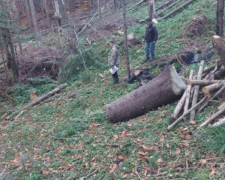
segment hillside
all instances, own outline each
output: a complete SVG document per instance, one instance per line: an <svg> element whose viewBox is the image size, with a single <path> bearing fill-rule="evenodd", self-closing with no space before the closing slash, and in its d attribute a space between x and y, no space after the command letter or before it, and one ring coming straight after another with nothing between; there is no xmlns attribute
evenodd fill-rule
<svg viewBox="0 0 225 180"><path fill-rule="evenodd" d="M30 77L26 83L9 88L4 96L0 96L0 179L27 179L31 180L46 179L152 179L225 179L225 138L225 127L196 129L208 116L217 111L214 103L196 116L194 125L190 121L182 122L170 131L166 131L171 122L170 118L178 101L172 102L140 117L124 122L113 124L107 119L105 112L108 104L134 90L138 83L123 85L122 78L127 75L123 42L123 37L118 33L118 29L122 24L122 12L111 17L107 13L107 19L103 22L105 29L96 17L88 28L78 41L79 46L83 52L83 56L74 53L69 56L72 60L68 64L64 64L65 70L60 76L52 78L36 79ZM186 51L194 51L199 48L204 50L212 46L212 35L214 35L216 16L216 7L211 5L216 1L197 0L168 18L159 21L157 26L159 33L159 39L156 46L156 64L167 63L179 53ZM113 34L117 43L121 48L120 84L113 85L108 69L107 58L109 50L105 42L111 39ZM4 118L28 103L31 92L37 91L40 96L55 88L62 83L67 83L68 87L59 93L36 106L28 109L16 116L13 121L9 121ZM144 6L138 9L128 12L128 34L135 33L137 39L143 40L146 25L143 21L148 15L148 7ZM32 47L37 53L42 48L51 48L59 51L60 40L57 32L51 32L38 41L27 40L24 44L28 49ZM144 44L140 44L129 49L130 65L132 70L137 66L151 67L154 62L145 63L141 62L145 55L144 50ZM206 16L206 23L203 30L198 34L192 32L188 29L194 17ZM181 74L187 78L191 68L198 72L199 63L185 67ZM151 73L158 73L162 68L158 66L152 69ZM218 58L216 54L205 66L211 66L213 61ZM156 1L157 8L166 1ZM82 62L84 57L87 67L85 71ZM91 46L86 42L86 38L91 39ZM179 68L180 64L177 61L174 66ZM177 7L179 5L173 7L171 11ZM54 55L56 51L52 50Z"/></svg>

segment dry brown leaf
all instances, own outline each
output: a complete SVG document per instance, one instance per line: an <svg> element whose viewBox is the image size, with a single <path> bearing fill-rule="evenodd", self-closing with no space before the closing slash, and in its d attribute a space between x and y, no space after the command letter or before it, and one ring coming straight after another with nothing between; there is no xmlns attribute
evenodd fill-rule
<svg viewBox="0 0 225 180"><path fill-rule="evenodd" d="M181 152L181 149L177 148L176 152L175 152L178 156Z"/></svg>
<svg viewBox="0 0 225 180"><path fill-rule="evenodd" d="M114 173L117 168L118 165L117 164L113 164L111 170L109 172L110 174Z"/></svg>
<svg viewBox="0 0 225 180"><path fill-rule="evenodd" d="M202 165L206 164L207 160L205 159L201 159L200 162L201 166Z"/></svg>
<svg viewBox="0 0 225 180"><path fill-rule="evenodd" d="M193 125L197 124L196 123L196 122L192 120L190 123Z"/></svg>
<svg viewBox="0 0 225 180"><path fill-rule="evenodd" d="M118 158L120 160L124 160L124 157L121 155L119 155Z"/></svg>
<svg viewBox="0 0 225 180"><path fill-rule="evenodd" d="M144 156L148 155L148 152L139 151L139 154Z"/></svg>
<svg viewBox="0 0 225 180"><path fill-rule="evenodd" d="M184 139L187 140L191 140L191 135L185 135Z"/></svg>
<svg viewBox="0 0 225 180"><path fill-rule="evenodd" d="M215 169L214 169L210 172L209 176L213 176L215 173Z"/></svg>
<svg viewBox="0 0 225 180"><path fill-rule="evenodd" d="M164 160L160 157L157 161L157 163L162 163L163 161Z"/></svg>
<svg viewBox="0 0 225 180"><path fill-rule="evenodd" d="M146 151L150 151L154 149L154 146L148 146L142 145L142 148Z"/></svg>
<svg viewBox="0 0 225 180"><path fill-rule="evenodd" d="M185 156L188 157L189 156L191 152L188 150L185 152Z"/></svg>

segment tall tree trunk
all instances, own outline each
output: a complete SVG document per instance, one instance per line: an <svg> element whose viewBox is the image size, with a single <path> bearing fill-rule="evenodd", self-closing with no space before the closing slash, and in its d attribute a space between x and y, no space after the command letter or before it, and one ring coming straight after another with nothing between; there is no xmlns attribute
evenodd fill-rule
<svg viewBox="0 0 225 180"><path fill-rule="evenodd" d="M125 0L123 0L123 11L124 27L124 41L125 47L126 59L127 73L128 79L130 76L130 70L129 55L128 48L127 35L127 31L126 16L126 5Z"/></svg>
<svg viewBox="0 0 225 180"><path fill-rule="evenodd" d="M117 7L116 0L113 0L113 4L114 12L118 11L117 10Z"/></svg>
<svg viewBox="0 0 225 180"><path fill-rule="evenodd" d="M65 0L58 0L59 7L59 11L62 18L61 17L62 23L63 24L67 24L68 22L68 18L66 8L64 1Z"/></svg>
<svg viewBox="0 0 225 180"><path fill-rule="evenodd" d="M99 16L99 20L102 21L102 16L101 7L100 0L96 0L98 1L98 8Z"/></svg>
<svg viewBox="0 0 225 180"><path fill-rule="evenodd" d="M30 32L32 32L32 20L30 14L29 5L28 0L25 0L26 10L29 23Z"/></svg>
<svg viewBox="0 0 225 180"><path fill-rule="evenodd" d="M50 23L49 14L48 3L46 1L48 0L44 0L45 7L46 11L48 24L48 28L50 28Z"/></svg>
<svg viewBox="0 0 225 180"><path fill-rule="evenodd" d="M149 18L152 19L155 17L155 1L153 0L149 0Z"/></svg>
<svg viewBox="0 0 225 180"><path fill-rule="evenodd" d="M217 0L217 35L222 36L223 36L224 32L223 31L223 24L224 8L224 0Z"/></svg>
<svg viewBox="0 0 225 180"><path fill-rule="evenodd" d="M11 37L11 34L8 28L0 28L0 33L2 36L2 50L4 57L7 61L8 70L9 69L11 70L11 74L13 79L14 80L18 79L19 74L18 71L18 65L16 61L14 48Z"/></svg>
<svg viewBox="0 0 225 180"><path fill-rule="evenodd" d="M38 25L36 17L36 13L33 0L29 0L31 11L33 21L34 29L35 27L36 37L40 36L39 35Z"/></svg>

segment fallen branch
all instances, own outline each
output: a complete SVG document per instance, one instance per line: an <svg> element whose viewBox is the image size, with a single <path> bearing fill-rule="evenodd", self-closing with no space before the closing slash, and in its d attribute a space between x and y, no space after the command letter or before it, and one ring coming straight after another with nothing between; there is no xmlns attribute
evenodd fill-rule
<svg viewBox="0 0 225 180"><path fill-rule="evenodd" d="M188 111L189 106L190 102L191 92L192 85L188 85L187 89L187 93L184 109L184 113ZM192 78L194 71L192 70L190 71L189 80L192 80Z"/></svg>
<svg viewBox="0 0 225 180"><path fill-rule="evenodd" d="M221 94L225 89L225 85L223 85L219 91L212 96L213 97L209 99L212 100L213 100ZM206 102L198 111L198 113L202 111L203 110L208 106L209 102Z"/></svg>
<svg viewBox="0 0 225 180"><path fill-rule="evenodd" d="M143 0L139 1L139 2L135 4L126 11L128 11L138 5L144 2L144 0Z"/></svg>
<svg viewBox="0 0 225 180"><path fill-rule="evenodd" d="M179 118L175 121L169 126L168 125L168 130L170 130L174 127L186 116L192 111L195 109L204 102L207 98L208 97L204 97L203 99L190 109Z"/></svg>
<svg viewBox="0 0 225 180"><path fill-rule="evenodd" d="M67 87L67 84L63 84L61 85L48 93L39 98L36 99L32 102L25 106L21 109L20 110L15 112L11 115L6 118L7 120L11 120L13 117L26 109L30 107L32 107L47 99L52 96L56 93L63 89Z"/></svg>
<svg viewBox="0 0 225 180"><path fill-rule="evenodd" d="M222 125L225 124L225 118L224 118L222 119L221 119L217 122L212 125L212 127L217 127Z"/></svg>
<svg viewBox="0 0 225 180"><path fill-rule="evenodd" d="M185 102L187 95L187 90L186 90L183 95L176 107L171 117L171 121L172 120L178 119L177 118Z"/></svg>
<svg viewBox="0 0 225 180"><path fill-rule="evenodd" d="M8 61L2 61L4 62L0 62L0 66L1 65L7 62Z"/></svg>
<svg viewBox="0 0 225 180"><path fill-rule="evenodd" d="M198 85L194 87L196 88L195 89L192 101L192 107L196 105L198 98L200 86ZM199 69L198 74L197 80L201 80L202 78L202 74L204 67L205 61L203 61L205 60L201 61ZM196 113L195 109L191 112L190 117L190 119L191 121L195 119L195 111Z"/></svg>
<svg viewBox="0 0 225 180"><path fill-rule="evenodd" d="M171 4L166 8L162 10L162 11L157 14L157 18L158 17L162 14L167 10L175 5L180 1L182 0L178 0L176 1Z"/></svg>
<svg viewBox="0 0 225 180"><path fill-rule="evenodd" d="M169 1L166 3L155 9L156 11L161 9L171 4L174 0L170 0L172 1Z"/></svg>
<svg viewBox="0 0 225 180"><path fill-rule="evenodd" d="M173 11L169 13L158 20L161 20L169 17L181 9L195 1L196 0L191 0L187 2L177 8Z"/></svg>
<svg viewBox="0 0 225 180"><path fill-rule="evenodd" d="M211 117L206 121L199 126L198 129L202 127L207 125L214 120L216 119L214 118L216 118L221 115L221 114L225 112L225 107L223 108L217 112Z"/></svg>
<svg viewBox="0 0 225 180"><path fill-rule="evenodd" d="M214 83L216 84L212 84L208 86L203 87L202 90L205 94L206 95L210 98L210 96L211 98L210 93L222 87L222 83Z"/></svg>
<svg viewBox="0 0 225 180"><path fill-rule="evenodd" d="M98 169L89 174L85 176L80 178L80 180L82 180L86 179L99 171Z"/></svg>
<svg viewBox="0 0 225 180"><path fill-rule="evenodd" d="M216 83L220 83L224 84L225 82L225 80L187 80L186 83L187 81L187 85L208 85Z"/></svg>

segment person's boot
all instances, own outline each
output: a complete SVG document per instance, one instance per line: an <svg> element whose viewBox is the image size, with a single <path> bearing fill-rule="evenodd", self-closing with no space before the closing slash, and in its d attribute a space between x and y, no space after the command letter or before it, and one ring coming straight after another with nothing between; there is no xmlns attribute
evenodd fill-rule
<svg viewBox="0 0 225 180"><path fill-rule="evenodd" d="M150 61L150 58L147 58L143 59L143 62L147 62Z"/></svg>

